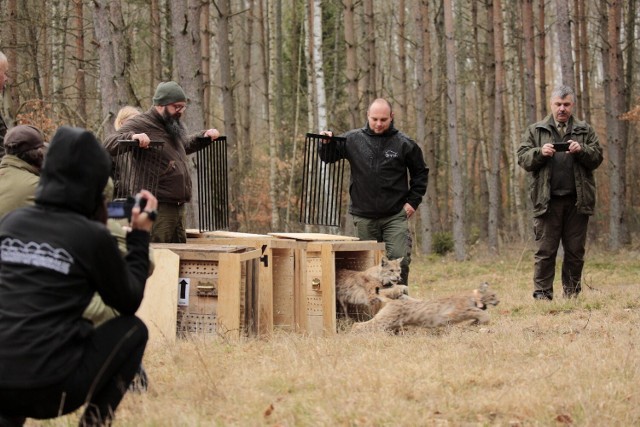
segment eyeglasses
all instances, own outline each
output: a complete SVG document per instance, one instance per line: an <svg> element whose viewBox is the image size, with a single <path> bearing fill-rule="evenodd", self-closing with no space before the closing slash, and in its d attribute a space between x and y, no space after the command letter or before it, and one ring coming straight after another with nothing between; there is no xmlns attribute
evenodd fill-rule
<svg viewBox="0 0 640 427"><path fill-rule="evenodd" d="M176 104L168 104L171 106L175 109L176 112L182 112L186 110L187 106L187 104L178 105Z"/></svg>

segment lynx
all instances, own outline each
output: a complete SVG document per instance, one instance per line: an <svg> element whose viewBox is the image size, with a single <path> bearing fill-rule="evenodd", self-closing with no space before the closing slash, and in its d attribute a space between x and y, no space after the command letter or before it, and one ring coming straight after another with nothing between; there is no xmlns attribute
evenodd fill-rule
<svg viewBox="0 0 640 427"><path fill-rule="evenodd" d="M394 260L390 260L385 256L383 256L379 265L371 267L365 271L366 275L376 278L382 281L383 286L390 286L394 284L398 284L401 280L401 263L404 258L399 258Z"/></svg>
<svg viewBox="0 0 640 427"><path fill-rule="evenodd" d="M346 317L348 317L347 304L365 305L374 310L381 305L381 303L387 299L395 299L407 293L406 288L403 284L401 288L394 288L395 284L400 280L400 265L401 259L390 261L384 256L379 266L372 267L364 271L357 271L345 269L336 270L336 297Z"/></svg>
<svg viewBox="0 0 640 427"><path fill-rule="evenodd" d="M379 330L397 332L406 326L418 326L432 328L462 322L466 320L473 320L472 324L485 324L489 322L489 316L486 311L488 305L497 305L499 300L495 293L488 289L488 283L483 283L479 288L468 294L447 297L429 301L424 301L411 298L405 298L388 302L371 320L354 324L352 330L357 332Z"/></svg>

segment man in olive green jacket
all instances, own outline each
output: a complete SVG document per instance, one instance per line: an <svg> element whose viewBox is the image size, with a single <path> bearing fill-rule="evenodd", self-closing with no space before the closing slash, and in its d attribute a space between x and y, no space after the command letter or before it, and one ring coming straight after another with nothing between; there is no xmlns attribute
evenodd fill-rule
<svg viewBox="0 0 640 427"><path fill-rule="evenodd" d="M4 142L6 153L0 162L0 218L10 211L22 206L33 205L36 188L38 184L40 171L44 157L44 142L42 134L37 128L26 125L20 125L8 130Z"/></svg>
<svg viewBox="0 0 640 427"><path fill-rule="evenodd" d="M581 281L589 216L594 213L596 190L594 171L603 161L603 156L597 135L591 126L572 117L575 95L573 89L567 86L559 86L551 95L551 114L541 121L528 127L518 152L518 162L530 175L530 195L533 206L534 228L536 247L534 270L534 298L538 300L552 300L556 258L560 241L563 246L562 284L565 298L577 296L581 290Z"/></svg>

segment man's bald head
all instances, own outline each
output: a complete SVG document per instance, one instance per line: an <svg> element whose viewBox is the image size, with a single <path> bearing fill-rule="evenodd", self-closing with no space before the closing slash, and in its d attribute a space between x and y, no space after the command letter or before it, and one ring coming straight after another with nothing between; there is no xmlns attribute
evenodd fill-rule
<svg viewBox="0 0 640 427"><path fill-rule="evenodd" d="M385 99L379 98L374 100L369 107L367 114L368 122L369 126L374 133L381 134L385 133L389 128L393 119L392 105Z"/></svg>

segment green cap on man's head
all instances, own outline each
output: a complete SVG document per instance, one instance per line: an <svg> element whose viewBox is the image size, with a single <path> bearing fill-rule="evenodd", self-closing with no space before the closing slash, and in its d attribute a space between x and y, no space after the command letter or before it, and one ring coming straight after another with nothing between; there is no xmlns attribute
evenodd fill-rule
<svg viewBox="0 0 640 427"><path fill-rule="evenodd" d="M168 81L159 83L156 89L153 99L153 104L157 106L162 106L167 105L178 102L186 102L187 98L185 93L181 87L174 81Z"/></svg>

